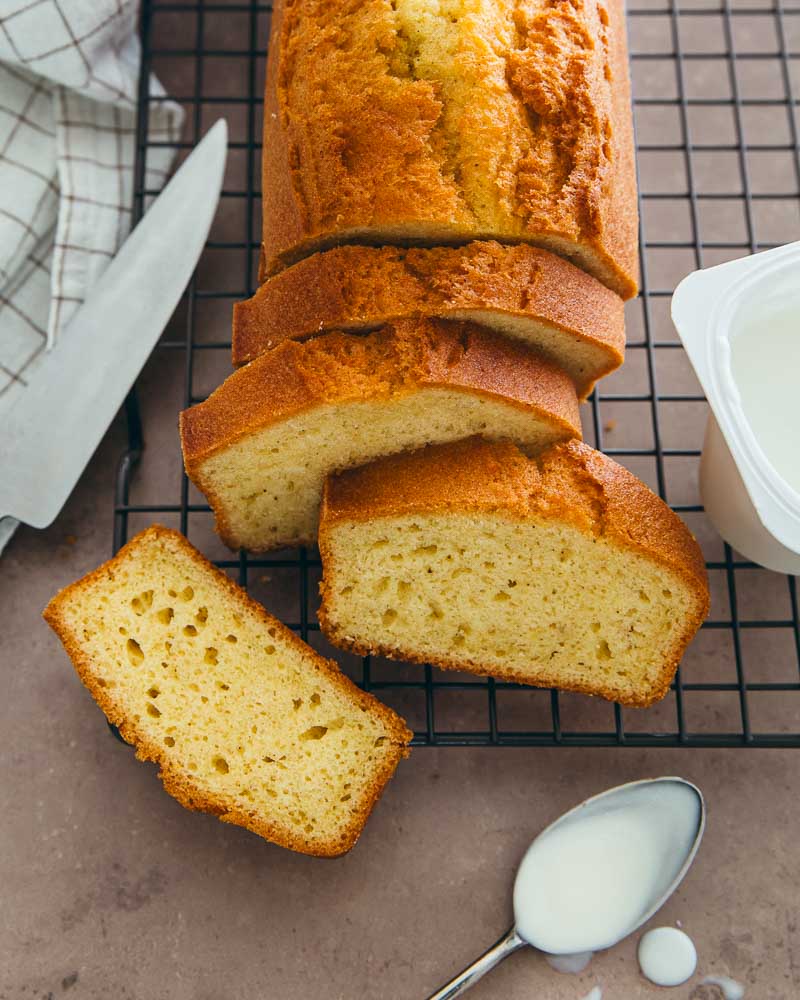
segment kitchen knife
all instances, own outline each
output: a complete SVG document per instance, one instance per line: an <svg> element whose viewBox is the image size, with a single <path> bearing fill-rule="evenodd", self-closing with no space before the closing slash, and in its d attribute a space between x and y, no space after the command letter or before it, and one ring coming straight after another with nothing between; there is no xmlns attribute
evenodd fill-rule
<svg viewBox="0 0 800 1000"><path fill-rule="evenodd" d="M48 526L60 511L151 352L182 295L203 248L219 201L227 153L227 125L220 119L181 166L135 228L68 325L58 343L39 366L32 381L18 397L0 429L0 549L13 531L14 518L38 529Z"/></svg>

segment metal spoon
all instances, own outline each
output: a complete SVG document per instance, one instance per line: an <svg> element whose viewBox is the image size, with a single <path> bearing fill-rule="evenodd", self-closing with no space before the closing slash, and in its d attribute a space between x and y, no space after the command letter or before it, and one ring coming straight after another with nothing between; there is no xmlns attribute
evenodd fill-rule
<svg viewBox="0 0 800 1000"><path fill-rule="evenodd" d="M585 801L556 820L533 841L518 870L514 890L515 925L481 957L431 996L427 1000L449 1000L462 994L507 956L526 944L552 953L591 952L608 948L635 931L660 909L682 880L693 861L701 840L705 825L705 805L702 794L693 784L675 776L628 783L611 789ZM536 927L536 900L530 891L538 879L546 881L545 869L537 870L542 852L534 850L547 838L550 845L555 831L574 833L577 824L593 818L626 816L625 810L631 810L629 815L658 807L668 806L667 814L672 827L668 834L675 849L674 856L665 859L654 876L640 907L636 908L629 925L611 932L609 937L583 941L576 947L563 948L553 947L552 937L545 950L541 935L544 931L531 934L530 929ZM676 786L691 794L681 796L686 800L685 815L677 815L669 804L669 797L676 795ZM592 908L602 917L605 899L592 899L590 894L581 899L581 907ZM653 837L663 845L666 827L655 823ZM570 871L556 873L567 887ZM552 883L551 870L546 873ZM525 926L530 930L523 936Z"/></svg>

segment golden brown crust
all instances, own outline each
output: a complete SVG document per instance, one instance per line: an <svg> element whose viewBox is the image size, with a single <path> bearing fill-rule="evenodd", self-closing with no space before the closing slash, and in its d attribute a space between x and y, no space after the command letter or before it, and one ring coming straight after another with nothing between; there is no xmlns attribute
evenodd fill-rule
<svg viewBox="0 0 800 1000"><path fill-rule="evenodd" d="M608 187L609 203L605 218L607 230L607 247L615 248L610 257L626 261L627 273L621 277L621 286L615 290L626 300L637 296L640 275L638 231L639 227L635 148L630 80L629 76L625 0L611 0L607 8L609 20L609 71L612 76L612 116L617 160L613 183Z"/></svg>
<svg viewBox="0 0 800 1000"><path fill-rule="evenodd" d="M319 405L371 399L387 399L424 387L438 387L502 398L511 405L534 413L563 431L563 437L580 436L580 418L574 385L562 371L523 345L494 336L474 324L419 320L391 324L364 337L335 331L302 343L288 341L235 372L204 402L182 412L180 425L184 460L188 475L196 481L202 461L247 435Z"/></svg>
<svg viewBox="0 0 800 1000"><path fill-rule="evenodd" d="M497 4L489 16L477 16L467 2L463 16L450 20L431 6L435 27L427 29L402 2L390 5L383 0L285 0L274 9L265 95L263 173L264 222L261 279L309 254L342 242L442 244L488 239L545 245L571 258L625 298L635 295L638 278L636 193L623 0L563 0L547 6L536 0ZM438 53L432 32L447 39Z"/></svg>
<svg viewBox="0 0 800 1000"><path fill-rule="evenodd" d="M178 532L155 524L131 539L113 558L79 580L62 589L45 608L43 616L62 642L81 680L110 722L116 726L125 740L134 746L138 759L158 763L160 777L166 791L189 809L213 814L223 821L244 827L272 842L296 851L327 857L339 856L354 846L371 811L400 760L409 755L408 744L414 735L395 712L356 686L338 667L334 661L323 658L240 588L222 571L209 562ZM163 747L150 741L128 717L125 708L116 701L110 688L101 685L94 665L86 654L79 639L65 619L64 610L74 596L93 584L109 582L110 574L144 543L154 538L179 549L196 564L198 572L211 577L234 600L261 619L266 627L277 631L283 640L314 659L322 674L358 704L380 719L391 735L391 743L395 751L376 775L362 808L346 832L346 840L311 846L290 827L265 817L254 817L242 811L223 797L215 797L193 784L191 776L177 769Z"/></svg>
<svg viewBox="0 0 800 1000"><path fill-rule="evenodd" d="M328 612L330 579L335 575L329 538L337 523L436 513L491 512L515 521L549 519L570 523L585 533L611 540L654 561L681 579L695 596L695 606L666 663L661 686L623 702L637 706L649 705L665 695L685 648L708 613L709 600L707 574L701 550L683 521L657 496L626 469L589 446L574 440L552 446L534 458L525 457L513 444L473 438L378 461L328 478L323 496L318 544L324 569L319 619L324 632L334 644L364 655L372 653L414 661L413 651L363 646L342 638ZM435 662L439 666L526 681L521 674L455 658ZM542 677L543 686L562 681L554 675ZM596 688L578 687L568 689L597 694Z"/></svg>
<svg viewBox="0 0 800 1000"><path fill-rule="evenodd" d="M527 245L505 246L493 241L475 241L463 247L418 248L343 246L313 255L267 280L250 300L236 303L233 314L233 363L238 367L288 339L302 340L335 328L371 329L391 321L416 317L465 318L464 310L495 314L499 322L506 318L538 324L568 334L567 343L586 342L603 354L603 360L575 386L584 399L594 382L623 363L625 341L624 308L621 298L584 272L551 253Z"/></svg>
<svg viewBox="0 0 800 1000"><path fill-rule="evenodd" d="M518 520L533 517L568 521L585 532L610 537L673 570L687 579L706 583L707 575L701 550L685 523L638 478L606 455L577 440L560 443L529 459L512 443L473 438L384 459L327 478L321 513L326 531L339 520L369 520L381 517L420 513L504 510Z"/></svg>

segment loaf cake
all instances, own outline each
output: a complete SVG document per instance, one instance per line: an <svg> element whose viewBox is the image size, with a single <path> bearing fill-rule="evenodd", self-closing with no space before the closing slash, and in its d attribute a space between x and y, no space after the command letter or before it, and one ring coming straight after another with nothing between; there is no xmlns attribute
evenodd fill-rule
<svg viewBox="0 0 800 1000"><path fill-rule="evenodd" d="M394 712L355 686L335 665L317 654L208 562L178 533L155 525L135 537L115 558L59 593L43 614L62 641L80 677L106 715L136 749L137 758L157 762L165 789L187 808L211 813L297 852L334 857L353 847L376 801L406 750L412 734Z"/></svg>
<svg viewBox="0 0 800 1000"><path fill-rule="evenodd" d="M436 245L482 239L531 243L563 255L627 299L636 293L638 277L635 174L623 0L496 0L490 4L479 0L285 0L276 4L269 51L264 115L262 279L312 253L343 243Z"/></svg>
<svg viewBox="0 0 800 1000"><path fill-rule="evenodd" d="M383 460L330 478L325 487L319 536L323 568L321 626L332 643L361 654L373 653L531 684L587 693L632 706L647 706L665 695L685 648L707 614L710 598L701 550L681 519L630 472L577 440L558 444L529 459L510 443L473 439Z"/></svg>
<svg viewBox="0 0 800 1000"><path fill-rule="evenodd" d="M323 483L327 473L357 465L387 454L480 433L492 438L511 438L528 449L581 434L576 390L567 375L522 344L496 336L474 325L434 321L413 321L387 326L365 336L335 332L300 343L288 341L235 372L206 401L181 413L181 435L186 472L211 503L220 537L231 547L255 551L315 541Z"/></svg>
<svg viewBox="0 0 800 1000"><path fill-rule="evenodd" d="M622 364L625 340L624 309L621 299L587 274L551 253L527 245L505 246L493 241L477 241L462 247L418 248L343 246L313 255L267 280L251 299L233 306L233 364L242 365L287 339L305 339L331 329L366 330L400 319L419 317L470 320L533 346L570 375L581 399L587 397L595 381Z"/></svg>

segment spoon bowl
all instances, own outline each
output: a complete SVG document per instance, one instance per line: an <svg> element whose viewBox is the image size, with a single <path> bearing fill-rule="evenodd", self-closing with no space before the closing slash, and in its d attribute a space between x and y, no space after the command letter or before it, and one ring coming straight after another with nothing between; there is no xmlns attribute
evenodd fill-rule
<svg viewBox="0 0 800 1000"><path fill-rule="evenodd" d="M575 955L609 948L638 929L658 911L684 878L696 855L705 827L705 804L699 788L679 777L665 777L627 783L594 796L561 816L534 839L519 866L514 887L514 926L483 956L431 996L428 1000L449 1000L460 995L508 955L527 944L552 955Z"/></svg>

